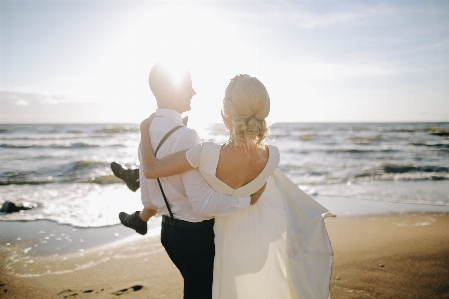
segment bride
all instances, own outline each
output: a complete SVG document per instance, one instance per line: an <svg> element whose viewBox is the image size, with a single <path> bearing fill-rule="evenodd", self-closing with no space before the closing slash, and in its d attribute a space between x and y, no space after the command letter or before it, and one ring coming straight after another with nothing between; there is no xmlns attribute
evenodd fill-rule
<svg viewBox="0 0 449 299"><path fill-rule="evenodd" d="M185 151L157 160L151 147L148 132L153 116L143 121L141 125L142 167L146 178L151 179L179 174L196 167L212 188L218 192L238 196L246 196L254 193L266 184L265 190L257 203L228 217L216 217L214 226L215 240L215 254L213 280L213 298L328 298L333 254L331 246L324 224L323 217L332 215L328 211L305 194L277 168L279 163L279 151L275 146L263 144L269 131L265 120L270 110L270 99L265 87L258 79L247 75L238 75L232 79L226 89L223 101L222 116L225 127L230 132L229 141L224 144L206 142Z"/></svg>

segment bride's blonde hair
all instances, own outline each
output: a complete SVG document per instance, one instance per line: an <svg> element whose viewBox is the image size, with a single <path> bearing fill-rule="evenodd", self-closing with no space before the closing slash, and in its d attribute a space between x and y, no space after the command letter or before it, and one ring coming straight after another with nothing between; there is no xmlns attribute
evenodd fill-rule
<svg viewBox="0 0 449 299"><path fill-rule="evenodd" d="M270 109L270 99L265 86L256 78L245 74L241 74L234 77L230 82L226 89L223 101L223 113L225 117L230 117L232 121L232 125L230 129L230 141L236 146L244 146L247 154L254 149L261 155L265 147L264 142L269 134L269 129L265 120L269 113Z"/></svg>

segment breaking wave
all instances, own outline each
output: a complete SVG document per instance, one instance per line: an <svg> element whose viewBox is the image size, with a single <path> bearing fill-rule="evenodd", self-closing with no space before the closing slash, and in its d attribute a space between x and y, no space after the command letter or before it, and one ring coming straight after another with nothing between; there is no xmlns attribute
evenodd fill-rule
<svg viewBox="0 0 449 299"><path fill-rule="evenodd" d="M8 171L0 173L0 185L22 185L27 184L36 185L58 183L73 183L77 182L81 183L106 184L112 184L123 183L123 181L112 175L109 167L110 163L101 161L87 161L81 160L58 166L60 167L50 168L43 170L35 171L31 170L27 171Z"/></svg>
<svg viewBox="0 0 449 299"><path fill-rule="evenodd" d="M355 177L359 179L389 180L431 180L435 181L440 180L449 180L449 168L445 167L430 165L416 166L418 165L406 164L402 165L398 164L384 163L379 167L366 171L356 175Z"/></svg>

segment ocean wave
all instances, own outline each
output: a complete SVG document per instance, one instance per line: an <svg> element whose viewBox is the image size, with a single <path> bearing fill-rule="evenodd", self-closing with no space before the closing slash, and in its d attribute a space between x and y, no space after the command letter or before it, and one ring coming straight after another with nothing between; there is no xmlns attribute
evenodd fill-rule
<svg viewBox="0 0 449 299"><path fill-rule="evenodd" d="M275 132L277 133L272 133L268 136L271 136L269 137L275 139L288 137L292 136L290 134L290 132Z"/></svg>
<svg viewBox="0 0 449 299"><path fill-rule="evenodd" d="M433 132L429 133L432 135L443 136L449 136L449 131L445 131L447 132Z"/></svg>
<svg viewBox="0 0 449 299"><path fill-rule="evenodd" d="M428 133L432 135L448 136L449 134L449 128L440 127L434 126L430 126L432 127L420 128L402 128L388 129L384 129L380 130L381 132L400 133Z"/></svg>
<svg viewBox="0 0 449 299"><path fill-rule="evenodd" d="M12 141L29 141L44 140L48 141L69 140L81 140L86 138L88 136L84 133L83 136L72 134L66 134L48 135L42 134L40 135L20 135L16 136L12 135L2 136L1 135L0 140L5 141L7 140Z"/></svg>
<svg viewBox="0 0 449 299"><path fill-rule="evenodd" d="M393 129L387 130L389 129L383 130L382 131L382 132L399 133L409 133L424 132L427 130L422 128L418 128L416 129Z"/></svg>
<svg viewBox="0 0 449 299"><path fill-rule="evenodd" d="M369 145L373 143L377 143L381 141L382 139L383 138L379 135L372 137L359 137L353 136L349 137L349 139L352 143L362 145Z"/></svg>
<svg viewBox="0 0 449 299"><path fill-rule="evenodd" d="M104 185L105 184L110 184L125 183L120 179L118 178L113 175L105 175L103 176L93 177L86 180L81 181L81 183L88 183Z"/></svg>
<svg viewBox="0 0 449 299"><path fill-rule="evenodd" d="M309 141L313 140L316 136L317 135L309 134L307 135L300 135L299 138L301 141Z"/></svg>
<svg viewBox="0 0 449 299"><path fill-rule="evenodd" d="M385 173L398 173L419 172L427 172L425 173L431 172L435 173L440 172L449 173L449 168L447 167L435 166L431 165L427 166L415 166L410 164L402 165L400 165L387 163L382 166L382 167Z"/></svg>
<svg viewBox="0 0 449 299"><path fill-rule="evenodd" d="M415 142L410 143L415 146L422 146L431 147L447 149L449 148L449 143L433 142L419 142L415 141Z"/></svg>
<svg viewBox="0 0 449 299"><path fill-rule="evenodd" d="M336 149L332 149L324 150L325 152L330 153L352 153L356 154L373 153L395 153L400 151L393 149L367 149L347 148L338 148Z"/></svg>
<svg viewBox="0 0 449 299"><path fill-rule="evenodd" d="M65 175L59 176L60 173L58 169L44 168L46 169L34 170L23 170L5 171L0 173L0 185L35 185L50 184L58 182L73 182L75 178L64 176Z"/></svg>
<svg viewBox="0 0 449 299"><path fill-rule="evenodd" d="M97 147L102 146L97 144L92 144L81 142L76 142L78 143L64 144L50 144L46 145L40 144L10 144L4 143L0 144L0 148L22 149L39 148L52 148L56 149L69 148L78 148L93 147Z"/></svg>
<svg viewBox="0 0 449 299"><path fill-rule="evenodd" d="M330 134L322 133L316 133L305 130L303 131L280 131L272 132L269 134L269 138L273 139L280 138L289 138L293 137L294 139L298 139L302 141L308 141L318 139L318 140L322 140L323 138L327 138L331 136Z"/></svg>
<svg viewBox="0 0 449 299"><path fill-rule="evenodd" d="M358 154L381 153L397 153L401 151L399 150L389 148L381 149L375 149L369 148L365 149L361 148L342 148L324 149L320 148L302 149L297 149L291 148L293 149L284 150L285 153L300 154L310 154L314 153L323 152L327 154L337 154L341 153L348 154Z"/></svg>
<svg viewBox="0 0 449 299"><path fill-rule="evenodd" d="M429 130L431 135L444 136L449 136L449 128L432 127L427 130Z"/></svg>
<svg viewBox="0 0 449 299"><path fill-rule="evenodd" d="M97 166L106 166L110 164L109 162L97 161L80 160L80 161L73 162L72 165L73 169L77 170L81 170L87 168L91 168Z"/></svg>
<svg viewBox="0 0 449 299"><path fill-rule="evenodd" d="M98 130L94 130L94 133L105 133L109 134L126 133L133 133L140 132L140 130L138 126L134 127L124 126L126 127L121 126L118 126L114 127L106 127Z"/></svg>
<svg viewBox="0 0 449 299"><path fill-rule="evenodd" d="M4 185L2 186L9 185L35 185L50 184L56 182L52 179L54 178L42 179L36 178L22 179L24 178L16 179L13 178L9 179L2 179L4 178L0 179L0 185Z"/></svg>
<svg viewBox="0 0 449 299"><path fill-rule="evenodd" d="M124 182L120 179L112 175L105 175L103 176L93 177L88 179L80 180L64 179L66 180L55 180L52 176L46 179L32 178L4 179L0 179L0 185L6 186L7 185L41 185L57 183L73 183L78 181L80 183L87 183L103 185L108 184L123 184Z"/></svg>
<svg viewBox="0 0 449 299"><path fill-rule="evenodd" d="M58 183L73 183L78 182L102 184L124 183L119 179L111 175L104 173L112 173L109 168L110 162L97 161L81 160L47 168L43 168L38 170L16 171L8 171L0 173L0 185L19 185L30 184L34 185Z"/></svg>
<svg viewBox="0 0 449 299"><path fill-rule="evenodd" d="M41 149L45 148L54 149L65 149L84 148L107 147L126 147L125 145L121 144L108 144L108 145L92 143L78 142L74 143L64 144L50 144L46 145L42 144L18 144L4 143L0 143L0 148L15 149Z"/></svg>
<svg viewBox="0 0 449 299"><path fill-rule="evenodd" d="M355 179L372 180L431 180L435 181L440 180L449 180L449 168L445 167L430 165L418 166L410 164L406 164L402 165L398 164L385 163L378 167L355 175Z"/></svg>
<svg viewBox="0 0 449 299"><path fill-rule="evenodd" d="M356 176L355 179L369 180L384 181L425 181L429 180L432 181L436 181L449 180L449 173L427 173L417 172L415 173L395 173L373 174L368 174L366 173Z"/></svg>

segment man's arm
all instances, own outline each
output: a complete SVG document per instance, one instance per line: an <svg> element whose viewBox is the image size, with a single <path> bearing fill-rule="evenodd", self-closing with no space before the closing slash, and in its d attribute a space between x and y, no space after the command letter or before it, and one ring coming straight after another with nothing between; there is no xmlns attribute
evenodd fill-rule
<svg viewBox="0 0 449 299"><path fill-rule="evenodd" d="M250 196L241 197L237 197L217 192L218 191L213 190L197 169L182 174L182 177L187 195L194 211L196 213L202 216L228 216L232 215L240 210L256 203L265 189L266 184L259 190Z"/></svg>

